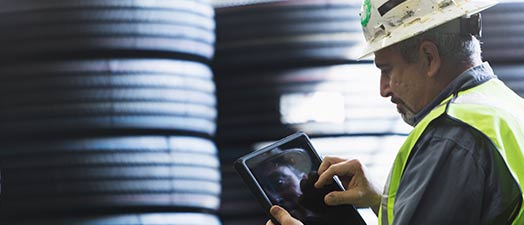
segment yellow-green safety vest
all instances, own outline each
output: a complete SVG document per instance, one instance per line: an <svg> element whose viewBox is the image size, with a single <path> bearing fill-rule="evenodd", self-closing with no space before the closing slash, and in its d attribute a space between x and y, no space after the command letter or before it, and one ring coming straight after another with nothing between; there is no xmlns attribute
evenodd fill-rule
<svg viewBox="0 0 524 225"><path fill-rule="evenodd" d="M449 116L465 123L471 126L487 136L497 149L508 167L515 180L519 185L524 198L524 99L519 96L507 87L498 79L492 79L484 83L475 87L460 92L456 95L449 96L436 107L418 123L409 135L397 154L387 182L379 211L379 225L392 225L394 218L394 207L397 191L410 153L415 144L431 121L446 113ZM518 213L512 225L524 225L524 206L521 206Z"/></svg>

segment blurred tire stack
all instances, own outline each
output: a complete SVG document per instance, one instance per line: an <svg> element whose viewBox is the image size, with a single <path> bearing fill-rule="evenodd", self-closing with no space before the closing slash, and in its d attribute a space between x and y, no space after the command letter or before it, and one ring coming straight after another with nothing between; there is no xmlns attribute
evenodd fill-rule
<svg viewBox="0 0 524 225"><path fill-rule="evenodd" d="M489 62L498 77L518 94L524 97L524 38L524 26L522 23L524 16L521 12L524 10L524 2L502 2L498 4L482 13L483 27L483 32L481 40L483 43L482 47L484 59Z"/></svg>
<svg viewBox="0 0 524 225"><path fill-rule="evenodd" d="M219 207L221 194L219 164L213 139L216 127L216 98L212 72L208 64L214 53L215 28L213 7L206 0L89 0L53 0L44 2L35 0L5 1L1 9L0 66L0 165L2 173L0 203L0 224L21 224L152 225L217 225L221 223L215 214Z"/></svg>
<svg viewBox="0 0 524 225"><path fill-rule="evenodd" d="M370 60L356 61L364 42L360 26L360 1L346 0L329 1L309 0L305 1L279 1L217 8L217 50L213 66L217 88L219 113L217 139L219 145L223 180L223 191L220 214L224 225L263 224L268 220L261 208L235 172L232 166L233 160L259 147L300 130L309 134L315 144L322 143L317 150L322 154L346 156L354 155L368 165L382 165L377 173L380 178L386 176L392 159L409 128L404 126L393 106L378 95L379 73ZM376 146L363 146L362 141L378 142Z"/></svg>

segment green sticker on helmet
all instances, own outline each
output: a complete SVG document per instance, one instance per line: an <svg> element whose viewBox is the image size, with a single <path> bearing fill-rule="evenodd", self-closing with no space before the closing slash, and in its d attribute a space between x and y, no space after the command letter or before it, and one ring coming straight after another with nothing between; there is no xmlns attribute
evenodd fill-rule
<svg viewBox="0 0 524 225"><path fill-rule="evenodd" d="M364 0L361 11L360 15L361 17L361 25L364 27L366 27L369 22L371 14L371 5L370 0Z"/></svg>

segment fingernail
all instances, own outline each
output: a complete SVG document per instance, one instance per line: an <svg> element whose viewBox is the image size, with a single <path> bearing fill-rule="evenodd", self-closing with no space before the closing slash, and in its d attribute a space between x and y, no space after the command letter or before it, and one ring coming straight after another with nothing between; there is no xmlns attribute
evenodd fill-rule
<svg viewBox="0 0 524 225"><path fill-rule="evenodd" d="M278 206L272 206L270 210L270 212L273 216L274 215L278 212L279 208Z"/></svg>

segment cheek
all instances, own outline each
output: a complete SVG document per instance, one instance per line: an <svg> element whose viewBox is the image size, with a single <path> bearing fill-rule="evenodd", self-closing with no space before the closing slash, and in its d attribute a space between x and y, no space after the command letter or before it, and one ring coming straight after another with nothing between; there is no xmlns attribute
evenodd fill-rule
<svg viewBox="0 0 524 225"><path fill-rule="evenodd" d="M392 75L390 83L391 88L394 93L399 94L408 92L410 89L410 84L403 79L402 80L402 75L396 74L394 75Z"/></svg>

